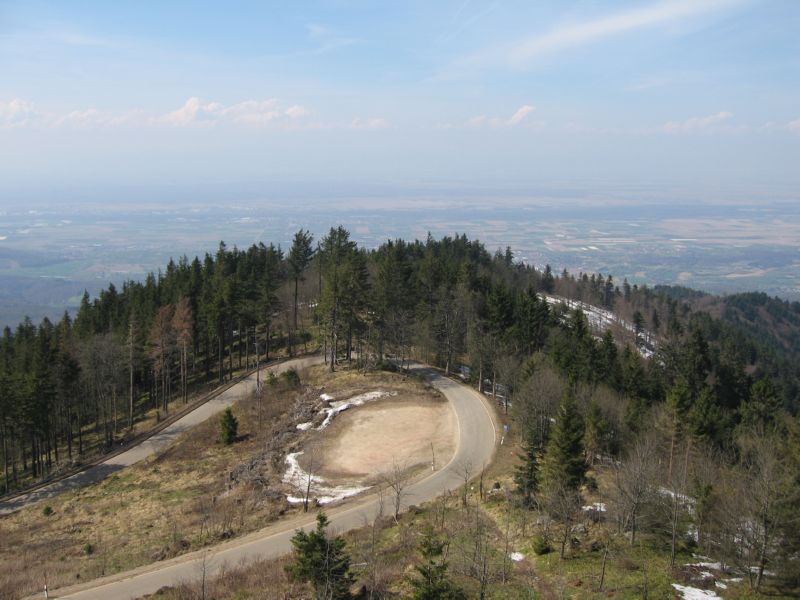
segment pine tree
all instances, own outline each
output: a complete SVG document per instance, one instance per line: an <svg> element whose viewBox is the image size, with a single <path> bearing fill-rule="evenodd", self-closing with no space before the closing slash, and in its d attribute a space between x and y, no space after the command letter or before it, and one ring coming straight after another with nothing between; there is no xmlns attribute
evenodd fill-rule
<svg viewBox="0 0 800 600"><path fill-rule="evenodd" d="M781 401L770 379L761 379L751 386L748 400L744 402L740 409L741 418L743 427L748 428L762 435L774 430L782 411Z"/></svg>
<svg viewBox="0 0 800 600"><path fill-rule="evenodd" d="M608 425L603 416L601 409L595 400L591 400L587 411L584 436L584 445L588 464L593 465L596 457L603 450L604 442L607 432Z"/></svg>
<svg viewBox="0 0 800 600"><path fill-rule="evenodd" d="M538 491L539 486L540 456L540 448L533 440L534 435L529 435L523 447L522 463L515 468L514 479L523 507L530 508L533 504L535 495Z"/></svg>
<svg viewBox="0 0 800 600"><path fill-rule="evenodd" d="M304 280L304 273L308 266L314 254L313 245L313 237L310 232L301 229L295 234L292 246L287 257L287 261L289 269L289 273L294 283L293 306L293 317L292 344L289 349L293 354L294 348L294 343L298 328L298 304L299 282Z"/></svg>
<svg viewBox="0 0 800 600"><path fill-rule="evenodd" d="M584 430L583 421L578 411L574 397L571 391L566 391L561 401L542 462L543 483L548 488L554 488L561 485L570 490L578 490L582 484L586 469L583 440Z"/></svg>
<svg viewBox="0 0 800 600"><path fill-rule="evenodd" d="M432 530L428 530L419 544L419 550L424 562L415 567L418 576L409 580L413 590L412 599L417 600L459 600L467 598L465 593L450 580L447 573L448 565L443 557L446 544L435 536Z"/></svg>
<svg viewBox="0 0 800 600"><path fill-rule="evenodd" d="M329 366L330 370L334 372L336 364L340 330L344 319L342 313L348 308L343 305L343 297L352 286L348 284L347 269L357 251L355 243L351 241L347 230L340 226L330 230L329 234L322 239L320 251L320 259L324 268L324 284L321 291L320 306L320 311L329 342L330 361ZM365 272L357 268L358 277Z"/></svg>
<svg viewBox="0 0 800 600"><path fill-rule="evenodd" d="M307 582L313 586L317 600L335 600L351 598L349 589L353 582L353 577L350 572L350 561L345 550L345 541L339 537L329 538L326 531L328 524L328 520L324 513L318 513L316 529L308 533L302 530L297 530L291 541L294 548L295 563L285 568L291 580L297 582Z"/></svg>
<svg viewBox="0 0 800 600"><path fill-rule="evenodd" d="M230 407L227 407L220 418L219 433L219 440L226 445L232 444L236 439L238 431L238 422Z"/></svg>

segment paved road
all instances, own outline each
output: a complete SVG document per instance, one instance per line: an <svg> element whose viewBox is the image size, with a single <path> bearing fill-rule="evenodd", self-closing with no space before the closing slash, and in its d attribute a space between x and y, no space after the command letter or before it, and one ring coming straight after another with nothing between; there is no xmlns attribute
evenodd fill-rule
<svg viewBox="0 0 800 600"><path fill-rule="evenodd" d="M302 519L273 526L239 539L202 551L73 587L57 590L52 597L70 598L82 600L133 599L156 591L162 587L199 579L205 566L206 576L213 576L225 565L234 565L255 559L279 557L291 551L290 540L296 528L312 529L315 515L303 515ZM496 426L488 400L470 388L447 378L434 370L415 365L411 368L424 374L449 400L456 414L459 428L458 446L452 459L446 466L410 486L404 499L404 507L430 500L448 490L454 490L463 484L464 465L471 464L474 475L493 459L496 446ZM326 509L333 531L341 532L363 526L371 522L377 514L380 506L377 497L371 496L355 504ZM385 511L390 512L391 499L387 499Z"/></svg>
<svg viewBox="0 0 800 600"><path fill-rule="evenodd" d="M0 503L0 516L16 511L28 505L101 480L113 473L132 465L163 449L174 441L184 432L220 412L253 390L256 384L256 376L253 374L223 392L136 446L76 474L25 494ZM265 369L278 374L290 368L301 369L322 362L323 356L311 356L286 361Z"/></svg>

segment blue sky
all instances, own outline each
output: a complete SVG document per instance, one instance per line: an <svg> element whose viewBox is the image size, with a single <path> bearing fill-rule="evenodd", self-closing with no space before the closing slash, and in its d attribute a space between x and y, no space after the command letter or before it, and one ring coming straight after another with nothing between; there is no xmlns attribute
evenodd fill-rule
<svg viewBox="0 0 800 600"><path fill-rule="evenodd" d="M107 186L126 184L167 185L237 182L350 182L529 184L553 180L704 185L797 186L800 181L800 3L795 0L494 1L376 2L349 0L321 2L108 2L0 0L0 178L10 190L62 185Z"/></svg>

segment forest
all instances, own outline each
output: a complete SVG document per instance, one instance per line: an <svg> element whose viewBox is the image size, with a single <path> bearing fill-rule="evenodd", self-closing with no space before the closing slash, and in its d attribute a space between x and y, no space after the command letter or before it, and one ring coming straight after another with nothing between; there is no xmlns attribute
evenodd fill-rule
<svg viewBox="0 0 800 600"><path fill-rule="evenodd" d="M316 241L308 231L298 230L289 249L259 243L243 250L220 243L217 253L173 261L141 282L128 281L119 289L112 285L94 299L85 294L75 316L35 324L29 319L4 331L0 343L0 428L3 476L0 488L7 494L71 468L128 440L136 423L155 411L157 420L186 404L192 395L262 361L320 348L331 369L354 360L363 368L384 367L388 356L401 362L411 357L460 376L499 400L500 410L511 415L523 449L515 478L519 504L545 510L565 526L559 544L563 556L580 501L580 490L598 486L589 473L605 464L616 481L619 529L634 543L641 531L659 531L675 554L689 525L697 550L746 567L757 590L767 574L787 589L800 584L800 523L795 508L800 498L800 379L798 306L755 294L717 299L675 288L632 285L607 274L557 272L517 262L510 248L491 253L479 242L461 235L416 241L390 240L376 249L360 248L341 225ZM556 301L560 297L611 312L619 320L602 329L577 305Z"/></svg>

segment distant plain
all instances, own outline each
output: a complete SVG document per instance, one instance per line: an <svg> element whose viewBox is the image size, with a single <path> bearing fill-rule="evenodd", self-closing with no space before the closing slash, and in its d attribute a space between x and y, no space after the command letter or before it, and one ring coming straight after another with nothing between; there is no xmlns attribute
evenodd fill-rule
<svg viewBox="0 0 800 600"><path fill-rule="evenodd" d="M185 199L175 204L129 201L118 203L66 203L59 208L23 203L0 210L0 324L13 326L27 314L36 322L44 316L56 319L66 309L74 309L85 289L94 295L109 284L143 278L148 272L163 269L169 259L214 252L221 240L241 248L260 242L288 247L293 233L300 228L310 229L317 239L331 227L342 223L359 243L375 248L389 238L425 239L429 233L437 238L458 233L481 241L492 251L510 246L517 260L562 271L612 274L617 283L676 284L720 294L756 290L791 300L800 300L800 206L783 198L771 202L740 199L702 203L690 199L638 201L635 190L615 198L599 195L484 193L466 196L450 193L421 193L393 196L364 194L352 197L329 197L322 191L299 198L251 199L219 202Z"/></svg>

